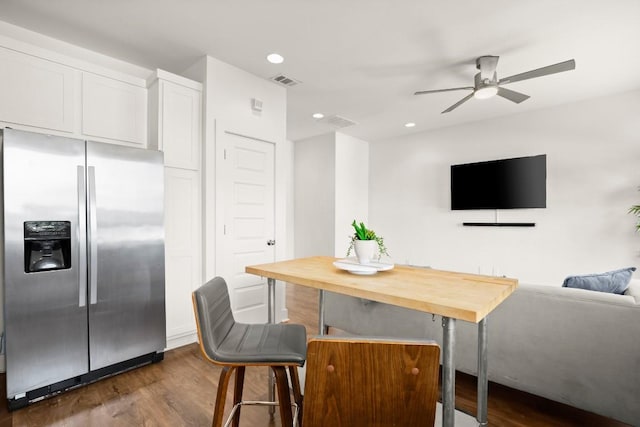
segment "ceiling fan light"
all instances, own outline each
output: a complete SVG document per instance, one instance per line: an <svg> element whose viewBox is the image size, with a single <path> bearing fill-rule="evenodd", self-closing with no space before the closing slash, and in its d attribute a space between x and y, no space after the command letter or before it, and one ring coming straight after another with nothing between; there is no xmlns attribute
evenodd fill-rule
<svg viewBox="0 0 640 427"><path fill-rule="evenodd" d="M479 88L474 91L473 96L477 99L487 99L492 97L496 95L498 91L498 87L496 86L485 86L480 88Z"/></svg>

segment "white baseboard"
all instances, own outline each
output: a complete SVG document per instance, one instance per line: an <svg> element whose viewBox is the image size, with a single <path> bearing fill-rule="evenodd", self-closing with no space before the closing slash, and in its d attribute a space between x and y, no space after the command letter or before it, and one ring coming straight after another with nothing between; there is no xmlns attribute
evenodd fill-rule
<svg viewBox="0 0 640 427"><path fill-rule="evenodd" d="M167 338L167 346L165 350L166 351L196 342L197 342L197 332L195 331L190 332L172 336Z"/></svg>

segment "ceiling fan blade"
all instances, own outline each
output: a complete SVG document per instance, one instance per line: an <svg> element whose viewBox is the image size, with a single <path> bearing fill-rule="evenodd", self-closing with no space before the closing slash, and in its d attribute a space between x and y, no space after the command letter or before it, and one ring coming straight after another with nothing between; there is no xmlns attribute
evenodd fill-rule
<svg viewBox="0 0 640 427"><path fill-rule="evenodd" d="M514 91L505 88L499 87L497 94L498 95L511 101L518 104L530 98L530 96Z"/></svg>
<svg viewBox="0 0 640 427"><path fill-rule="evenodd" d="M518 74L502 79L497 83L501 84L506 84L524 80L528 79L535 78L557 73L571 70L575 69L575 59L570 60L533 70Z"/></svg>
<svg viewBox="0 0 640 427"><path fill-rule="evenodd" d="M489 80L493 80L498 62L499 58L498 56L482 56L476 59L476 68L480 70L482 80L488 79Z"/></svg>
<svg viewBox="0 0 640 427"><path fill-rule="evenodd" d="M432 90L418 91L414 93L414 95L418 95L434 93L444 92L462 90L474 90L474 87L459 87L457 88L442 89L436 90Z"/></svg>
<svg viewBox="0 0 640 427"><path fill-rule="evenodd" d="M442 114L447 113L453 110L459 106L473 97L473 92L465 97L442 112Z"/></svg>

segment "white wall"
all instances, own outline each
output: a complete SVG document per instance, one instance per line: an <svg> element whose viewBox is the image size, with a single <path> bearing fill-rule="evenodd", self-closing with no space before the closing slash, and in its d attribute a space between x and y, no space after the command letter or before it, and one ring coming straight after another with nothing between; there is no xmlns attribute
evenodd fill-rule
<svg viewBox="0 0 640 427"><path fill-rule="evenodd" d="M302 257L320 255L333 256L334 248L335 173L335 134L326 134L293 143L294 145L294 229L295 257Z"/></svg>
<svg viewBox="0 0 640 427"><path fill-rule="evenodd" d="M206 57L207 91L214 97L209 105L207 114L215 119L224 121L225 130L233 131L251 137L279 143L286 140L286 88L278 85L268 80L249 73L241 69L211 57ZM263 103L262 112L256 113L251 110L251 98L260 99Z"/></svg>
<svg viewBox="0 0 640 427"><path fill-rule="evenodd" d="M368 142L340 133L329 133L295 142L294 173L295 190L294 195L294 219L295 257L301 257L321 255L344 257L349 246L349 237L354 231L350 224L355 220L368 222L368 195L369 151Z"/></svg>
<svg viewBox="0 0 640 427"><path fill-rule="evenodd" d="M628 93L413 135L371 145L369 219L384 238L394 261L476 273L505 275L518 278L522 282L560 285L566 275L605 271L630 266L640 267L640 236L634 230L635 217L626 213L630 206L640 202L640 119L640 90ZM503 210L498 212L500 221L536 222L535 228L462 227L462 221L495 221L495 211L450 211L450 164L547 153L547 209Z"/></svg>
<svg viewBox="0 0 640 427"><path fill-rule="evenodd" d="M350 236L354 234L354 230L351 224L354 219L360 222L364 222L370 228L375 229L375 225L369 224L368 217L368 209L369 197L368 192L369 170L369 142L336 132L335 173L335 197L334 256L339 257L345 257L349 246Z"/></svg>
<svg viewBox="0 0 640 427"><path fill-rule="evenodd" d="M295 145L293 141L287 139L286 146L286 155L289 160L285 168L284 175L287 177L286 182L286 189L288 197L286 199L286 218L287 218L285 227L286 241L286 249L284 255L285 259L291 259L295 256L294 252L295 244L294 238L295 234L295 219L294 192L295 190L294 167Z"/></svg>

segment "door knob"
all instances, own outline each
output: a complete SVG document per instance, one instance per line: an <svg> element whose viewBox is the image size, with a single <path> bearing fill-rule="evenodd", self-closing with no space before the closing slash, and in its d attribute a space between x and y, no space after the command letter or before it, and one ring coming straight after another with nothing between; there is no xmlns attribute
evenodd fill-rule
<svg viewBox="0 0 640 427"><path fill-rule="evenodd" d="M276 240L268 240L267 243L268 246L274 246L276 242L274 241Z"/></svg>

